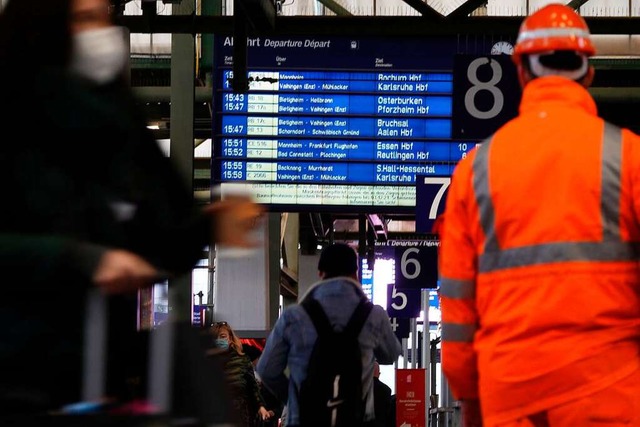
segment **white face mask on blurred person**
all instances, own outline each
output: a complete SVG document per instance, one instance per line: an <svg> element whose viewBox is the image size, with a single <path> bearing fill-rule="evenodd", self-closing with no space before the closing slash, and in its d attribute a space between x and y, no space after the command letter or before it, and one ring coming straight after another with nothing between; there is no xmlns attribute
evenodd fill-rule
<svg viewBox="0 0 640 427"><path fill-rule="evenodd" d="M126 45L122 28L115 26L102 27L104 28L87 30L76 33L73 40L73 53L71 63L71 70L75 73L96 83L103 84L110 82L123 72L127 61L128 49Z"/></svg>

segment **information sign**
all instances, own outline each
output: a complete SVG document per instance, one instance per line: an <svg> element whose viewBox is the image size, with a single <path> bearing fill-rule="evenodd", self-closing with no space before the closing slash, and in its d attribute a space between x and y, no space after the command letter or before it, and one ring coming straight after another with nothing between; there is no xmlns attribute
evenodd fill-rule
<svg viewBox="0 0 640 427"><path fill-rule="evenodd" d="M427 408L426 397L426 373L425 369L397 369L395 373L396 379L396 425L407 427L426 427Z"/></svg>
<svg viewBox="0 0 640 427"><path fill-rule="evenodd" d="M206 306L204 305L198 305L194 304L193 307L192 324L196 326L203 326L204 324Z"/></svg>
<svg viewBox="0 0 640 427"><path fill-rule="evenodd" d="M394 317L390 317L390 322L394 333L399 340L405 338L409 338L410 332L410 318Z"/></svg>
<svg viewBox="0 0 640 427"><path fill-rule="evenodd" d="M454 88L453 103L454 107L452 137L481 140L489 136L505 123L517 115L521 94L521 89L518 81L516 69L510 55L494 55L482 56L461 54L454 57L454 79L456 83Z"/></svg>
<svg viewBox="0 0 640 427"><path fill-rule="evenodd" d="M415 288L398 289L395 284L389 284L387 287L387 312L390 317L409 318L416 318L420 316L421 306L421 289Z"/></svg>
<svg viewBox="0 0 640 427"><path fill-rule="evenodd" d="M416 178L416 232L423 233L431 233L435 221L438 215L444 213L446 197L451 180L451 176L443 176L439 177L433 176L418 175Z"/></svg>
<svg viewBox="0 0 640 427"><path fill-rule="evenodd" d="M212 182L221 185L223 194L227 186L243 186L254 194L258 202L282 211L356 209L360 212L412 212L416 203L416 176L450 176L455 165L476 144L472 138L452 137L454 80L453 61L456 52L471 52L469 46L461 47L458 39L453 37L393 40L370 38L329 37L320 39L306 37L250 38L247 42L248 79L250 89L245 93L233 93L233 37L219 36L214 51L214 93ZM472 45L484 53L491 49L482 43ZM321 54L323 69L318 69Z"/></svg>
<svg viewBox="0 0 640 427"><path fill-rule="evenodd" d="M361 287L363 291L369 300L373 301L373 288L374 284L373 275L373 270L368 268L368 262L366 258L361 259L362 264L359 276L360 278Z"/></svg>
<svg viewBox="0 0 640 427"><path fill-rule="evenodd" d="M438 261L437 256L439 241L435 240L416 241L417 244L395 247L395 284L398 288L431 289L437 288L438 278Z"/></svg>

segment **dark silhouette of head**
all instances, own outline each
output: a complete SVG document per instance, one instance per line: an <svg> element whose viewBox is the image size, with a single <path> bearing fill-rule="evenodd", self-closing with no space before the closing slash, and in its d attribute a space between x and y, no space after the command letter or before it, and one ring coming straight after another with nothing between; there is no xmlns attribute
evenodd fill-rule
<svg viewBox="0 0 640 427"><path fill-rule="evenodd" d="M324 279L343 276L351 277L357 279L358 275L358 258L354 249L345 243L333 243L322 250L318 264L318 269L320 276Z"/></svg>

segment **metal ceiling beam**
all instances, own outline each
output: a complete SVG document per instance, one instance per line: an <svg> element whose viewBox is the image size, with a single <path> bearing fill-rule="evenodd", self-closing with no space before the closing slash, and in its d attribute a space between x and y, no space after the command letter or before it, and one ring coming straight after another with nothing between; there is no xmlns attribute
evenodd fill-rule
<svg viewBox="0 0 640 427"><path fill-rule="evenodd" d="M338 16L352 16L352 14L345 8L333 0L317 0L333 12Z"/></svg>
<svg viewBox="0 0 640 427"><path fill-rule="evenodd" d="M376 240L386 241L388 237L388 233L387 224L383 216L378 214L368 214L367 218L371 227L371 229L375 236Z"/></svg>
<svg viewBox="0 0 640 427"><path fill-rule="evenodd" d="M250 17L241 0L234 0L233 57L233 77L231 80L231 85L234 93L246 93L249 89L248 75L247 71L248 51L247 42L249 25L255 30L265 23L260 16Z"/></svg>
<svg viewBox="0 0 640 427"><path fill-rule="evenodd" d="M368 17L362 16L340 17L296 16L278 16L274 30L268 35L279 36L352 36L356 37L373 36L440 36L463 35L516 35L523 17L476 16L458 20L440 19L428 19L418 16L384 16ZM148 20L141 16L127 16L118 17L118 23L127 27L132 33L217 34L229 35L233 33L233 16L204 16L200 15L174 16L157 15L153 20ZM584 17L592 34L626 35L637 34L640 23L640 17Z"/></svg>
<svg viewBox="0 0 640 427"><path fill-rule="evenodd" d="M590 0L572 0L566 5L576 10Z"/></svg>
<svg viewBox="0 0 640 427"><path fill-rule="evenodd" d="M487 0L468 0L463 4L453 11L447 15L447 19L458 19L467 17L474 11L484 4Z"/></svg>
<svg viewBox="0 0 640 427"><path fill-rule="evenodd" d="M153 2L147 1L142 1L141 3L142 15L148 19L152 19L156 17L157 15L157 6L154 0Z"/></svg>
<svg viewBox="0 0 640 427"><path fill-rule="evenodd" d="M424 17L440 19L445 17L426 3L421 0L402 0L407 4L420 13Z"/></svg>
<svg viewBox="0 0 640 427"><path fill-rule="evenodd" d="M242 17L250 26L250 28L257 32L266 32L271 31L275 28L276 10L274 3L270 0L234 0L234 13L238 16Z"/></svg>
<svg viewBox="0 0 640 427"><path fill-rule="evenodd" d="M590 87L588 90L597 102L604 102L629 103L640 104L640 88L636 87Z"/></svg>

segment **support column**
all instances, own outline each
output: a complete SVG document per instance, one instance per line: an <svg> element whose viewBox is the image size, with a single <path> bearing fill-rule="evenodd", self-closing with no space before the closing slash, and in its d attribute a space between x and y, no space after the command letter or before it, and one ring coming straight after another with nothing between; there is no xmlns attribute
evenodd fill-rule
<svg viewBox="0 0 640 427"><path fill-rule="evenodd" d="M307 292L311 285L320 280L317 267L320 256L320 253L309 255L304 255L300 254L298 260L299 261L298 266L298 302L301 298Z"/></svg>
<svg viewBox="0 0 640 427"><path fill-rule="evenodd" d="M256 233L256 237L261 243L258 248L247 250L225 249L218 246L215 270L214 299L214 321L227 321L241 337L254 338L267 337L277 313L279 282L279 271L280 213L269 213Z"/></svg>
<svg viewBox="0 0 640 427"><path fill-rule="evenodd" d="M170 158L178 167L189 190L193 194L194 152L194 110L195 88L195 40L193 34L173 34L171 45L171 96L170 119ZM185 321L191 320L192 302L192 273L190 272L182 276L169 280L169 301L171 314L176 320ZM184 0L178 4L173 4L172 10L174 15L191 15L195 9L194 0Z"/></svg>

